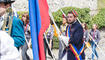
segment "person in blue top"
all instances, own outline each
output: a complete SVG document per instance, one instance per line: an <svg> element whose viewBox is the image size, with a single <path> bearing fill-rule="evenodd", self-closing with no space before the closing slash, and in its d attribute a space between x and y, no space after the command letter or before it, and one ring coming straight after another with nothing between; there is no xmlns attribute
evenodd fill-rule
<svg viewBox="0 0 105 60"><path fill-rule="evenodd" d="M18 50L21 46L23 46L25 42L24 29L23 22L19 19L14 16L13 19L12 27L11 32L11 37L14 39L15 47L17 47Z"/></svg>

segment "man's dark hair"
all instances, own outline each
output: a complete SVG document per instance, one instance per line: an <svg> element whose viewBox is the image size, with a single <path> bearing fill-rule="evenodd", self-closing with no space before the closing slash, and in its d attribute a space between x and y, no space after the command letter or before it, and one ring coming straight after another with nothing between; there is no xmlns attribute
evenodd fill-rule
<svg viewBox="0 0 105 60"><path fill-rule="evenodd" d="M72 11L69 11L68 14L73 14Z"/></svg>

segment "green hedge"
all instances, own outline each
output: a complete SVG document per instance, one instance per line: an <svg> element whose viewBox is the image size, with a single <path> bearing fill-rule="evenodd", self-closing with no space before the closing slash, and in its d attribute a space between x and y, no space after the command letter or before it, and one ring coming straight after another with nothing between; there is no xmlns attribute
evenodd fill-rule
<svg viewBox="0 0 105 60"><path fill-rule="evenodd" d="M88 24L90 20L90 13L89 15L90 9L88 8L83 8L83 9L71 7L64 7L66 8L62 8L63 12L67 15L68 12L74 10L78 13L78 18L79 18L81 22L86 22ZM53 12L53 14L55 21L59 27L62 23L62 13L59 9L57 12Z"/></svg>
<svg viewBox="0 0 105 60"><path fill-rule="evenodd" d="M91 25L94 24L94 23L98 25L99 29L104 28L105 26L105 8L103 9L101 9L98 14L93 17L91 22L90 23Z"/></svg>
<svg viewBox="0 0 105 60"><path fill-rule="evenodd" d="M75 10L78 14L78 18L79 18L81 22L83 22L87 23L88 28L92 28L92 24L94 24L94 23L98 25L100 29L104 27L105 27L105 8L101 9L100 10L98 14L93 17L91 16L90 16L89 12L90 14L90 9L89 8L85 8L79 9L81 8L68 7L64 7L66 8L62 8L63 12L67 15L68 12L72 10ZM53 14L55 21L59 27L62 23L62 13L59 9L57 12L53 12Z"/></svg>

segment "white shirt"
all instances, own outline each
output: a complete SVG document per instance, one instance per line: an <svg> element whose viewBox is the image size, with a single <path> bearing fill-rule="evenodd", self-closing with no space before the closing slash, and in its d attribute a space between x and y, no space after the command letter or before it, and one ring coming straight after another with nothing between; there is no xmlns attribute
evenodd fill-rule
<svg viewBox="0 0 105 60"><path fill-rule="evenodd" d="M6 32L2 31L0 31L0 60L20 60L20 58L19 53L17 49L14 45L14 41Z"/></svg>

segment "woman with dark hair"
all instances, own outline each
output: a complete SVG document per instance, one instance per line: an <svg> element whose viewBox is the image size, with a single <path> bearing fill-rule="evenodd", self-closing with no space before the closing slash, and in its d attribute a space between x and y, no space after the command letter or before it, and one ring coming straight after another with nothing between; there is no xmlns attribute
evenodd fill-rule
<svg viewBox="0 0 105 60"><path fill-rule="evenodd" d="M94 60L94 54L95 54L98 60L98 55L96 49L97 46L96 44L98 44L100 39L100 33L98 29L96 24L93 24L92 30L90 31L90 35L93 37L93 40L91 42L92 51L94 52L92 53L92 60ZM97 43L95 44L95 43ZM93 54L93 53L95 53Z"/></svg>
<svg viewBox="0 0 105 60"><path fill-rule="evenodd" d="M29 14L28 13L24 13L22 16L21 20L22 20L24 24L25 26L27 19L29 21ZM28 23L29 23L30 22L28 22Z"/></svg>
<svg viewBox="0 0 105 60"><path fill-rule="evenodd" d="M30 29L29 18L29 14L28 13L24 13L22 16L22 17L21 21L22 20L24 24L24 31L26 39L25 45L23 46L22 51L22 59L25 60L30 60L30 58L27 54L28 47L31 45L31 36ZM29 44L26 43L29 42Z"/></svg>
<svg viewBox="0 0 105 60"><path fill-rule="evenodd" d="M83 38L86 43L89 41L89 35L88 28L86 23L82 23L82 25L84 33Z"/></svg>
<svg viewBox="0 0 105 60"><path fill-rule="evenodd" d="M60 25L60 31L63 36L66 36L66 30L67 24L67 20L66 16L62 15L62 25ZM59 59L57 60L62 60L62 56L64 48L61 41L59 41Z"/></svg>
<svg viewBox="0 0 105 60"><path fill-rule="evenodd" d="M45 32L46 38L44 35L44 43L45 55L47 58L47 53L48 51L48 55L52 58L53 58L53 55L52 55L50 50L54 49L53 48L53 41L54 31L53 22L50 17L50 24L46 31ZM48 43L47 44L47 42L48 42ZM47 59L46 58L46 60L47 60Z"/></svg>

